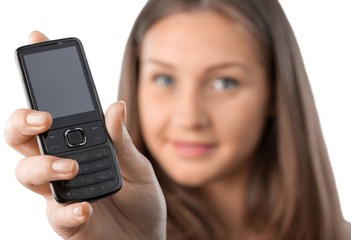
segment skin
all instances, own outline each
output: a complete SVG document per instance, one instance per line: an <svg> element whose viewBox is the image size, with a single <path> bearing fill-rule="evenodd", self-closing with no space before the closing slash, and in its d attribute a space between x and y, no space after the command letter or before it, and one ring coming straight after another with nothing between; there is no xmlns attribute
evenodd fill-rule
<svg viewBox="0 0 351 240"><path fill-rule="evenodd" d="M115 239L116 235L123 239L165 239L166 233L166 207L164 197L150 163L147 159L136 150L124 125L126 114L125 102L121 101L111 105L105 114L106 126L115 146L123 177L123 185L122 190L108 198L100 200L92 204L85 202L66 205L57 204L49 189L49 181L70 179L77 175L78 165L74 160L57 158L52 156L41 156L36 141L36 135L48 130L52 123L51 114L27 109L18 109L10 117L5 132L5 139L10 146L25 156L18 164L16 170L16 176L21 183L30 190L43 196L47 204L47 217L52 227L62 238L71 240L90 239ZM30 43L34 43L49 40L46 36L38 32L33 32L30 36Z"/></svg>
<svg viewBox="0 0 351 240"><path fill-rule="evenodd" d="M140 58L141 63L138 94L141 128L146 144L157 162L174 181L184 186L203 188L206 194L200 197L212 205L229 229L240 225L240 217L233 218L233 216L243 216L244 194L254 153L260 139L269 112L270 100L269 86L266 71L260 60L255 40L242 24L210 11L201 11L189 13L177 13L167 17L155 24L146 34L141 45Z"/></svg>
<svg viewBox="0 0 351 240"><path fill-rule="evenodd" d="M265 69L257 58L255 41L242 25L213 12L199 12L197 13L179 13L166 18L153 26L145 36L141 49L141 61L140 82L138 95L140 110L140 119L143 135L148 146L157 161L174 180L181 184L193 186L200 186L214 180L221 178L244 161L248 160L252 155L260 138L267 114L269 92Z"/></svg>
<svg viewBox="0 0 351 240"><path fill-rule="evenodd" d="M215 13L203 11L198 12L174 14L159 21L146 33L141 46L140 58L141 62L138 97L140 113L140 121L145 142L159 164L172 179L181 185L201 188L205 191L203 200L211 205L228 229L227 236L253 238L241 224L242 211L244 203L244 192L249 176L250 164L262 132L269 108L269 89L264 68L259 59L256 43L244 26ZM7 143L26 157L18 163L15 175L23 185L33 191L40 194L46 199L48 218L55 231L65 239L112 239L119 235L123 239L165 239L166 208L162 192L149 162L134 147L124 125L126 111L124 102L113 103L106 113L106 125L116 148L123 175L123 186L121 191L111 197L92 204L86 203L78 203L65 206L58 204L51 195L48 183L53 180L71 179L77 173L78 167L75 161L48 156L40 156L34 136L47 130L52 122L50 114L26 109L16 110L9 119L5 134ZM31 43L48 40L45 36L38 32L32 32L30 39Z"/></svg>

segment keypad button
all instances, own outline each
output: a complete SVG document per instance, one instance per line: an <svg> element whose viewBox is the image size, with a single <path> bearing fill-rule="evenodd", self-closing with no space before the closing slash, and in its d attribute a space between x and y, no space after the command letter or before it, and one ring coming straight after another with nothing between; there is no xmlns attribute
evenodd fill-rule
<svg viewBox="0 0 351 240"><path fill-rule="evenodd" d="M44 141L44 145L47 153L52 154L56 154L65 151L69 150L68 146L66 145L64 140L62 131L58 130L52 130L48 132L43 136Z"/></svg>
<svg viewBox="0 0 351 240"><path fill-rule="evenodd" d="M110 189L114 187L118 184L115 179L92 185L84 187L72 189L68 189L65 191L61 193L61 194L67 198L74 199L79 199L84 198L84 197L93 195L102 194Z"/></svg>
<svg viewBox="0 0 351 240"><path fill-rule="evenodd" d="M81 128L76 128L72 129L69 129L65 131L64 135L67 146L72 147L77 147L82 146L86 144L87 140L84 130Z"/></svg>
<svg viewBox="0 0 351 240"><path fill-rule="evenodd" d="M106 171L102 171L91 174L79 176L71 180L67 180L62 182L62 187L71 189L86 186L92 185L103 182L108 181L114 179L114 177L111 169Z"/></svg>
<svg viewBox="0 0 351 240"><path fill-rule="evenodd" d="M80 164L82 164L87 163L92 161L101 159L111 157L110 149L107 147L102 147L104 148L100 148L83 152L77 154L67 155L63 155L63 157L70 158L75 160Z"/></svg>
<svg viewBox="0 0 351 240"><path fill-rule="evenodd" d="M93 144L100 144L106 142L107 139L106 136L103 126L101 122L95 122L90 124L89 123L88 129L90 130L87 130L89 136L88 136L92 143Z"/></svg>
<svg viewBox="0 0 351 240"><path fill-rule="evenodd" d="M98 171L104 170L109 168L110 166L108 159L100 159L102 160L98 160L91 163L82 164L79 166L79 170L77 175L81 175L88 174Z"/></svg>
<svg viewBox="0 0 351 240"><path fill-rule="evenodd" d="M75 131L72 131L67 134L67 138L69 142L73 145L77 145L83 143L84 141L84 135L82 131L78 130L73 130Z"/></svg>

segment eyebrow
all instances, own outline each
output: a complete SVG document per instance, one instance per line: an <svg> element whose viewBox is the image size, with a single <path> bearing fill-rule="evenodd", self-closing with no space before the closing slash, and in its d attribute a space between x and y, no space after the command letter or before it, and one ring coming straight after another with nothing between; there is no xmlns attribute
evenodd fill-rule
<svg viewBox="0 0 351 240"><path fill-rule="evenodd" d="M248 71L248 66L242 62L236 61L230 60L232 61L227 61L221 62L212 66L207 67L205 70L207 72L212 72L219 69L226 68L230 68L234 67L236 68L240 68L246 71ZM143 61L144 65L145 63L147 64L149 63L163 66L164 67L174 70L175 68L176 67L171 64L160 60L154 59L148 59Z"/></svg>
<svg viewBox="0 0 351 240"><path fill-rule="evenodd" d="M149 63L163 66L164 67L172 69L175 69L175 67L171 64L155 59L149 59L142 61L142 63L147 64Z"/></svg>

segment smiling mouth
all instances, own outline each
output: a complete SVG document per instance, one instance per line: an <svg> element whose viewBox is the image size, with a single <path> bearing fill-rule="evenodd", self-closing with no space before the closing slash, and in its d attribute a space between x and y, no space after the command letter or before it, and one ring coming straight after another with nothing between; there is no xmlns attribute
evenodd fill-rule
<svg viewBox="0 0 351 240"><path fill-rule="evenodd" d="M184 157L199 157L203 156L207 154L214 148L214 144L199 143L191 142L185 142L175 141L173 142L172 142L174 147L177 154Z"/></svg>

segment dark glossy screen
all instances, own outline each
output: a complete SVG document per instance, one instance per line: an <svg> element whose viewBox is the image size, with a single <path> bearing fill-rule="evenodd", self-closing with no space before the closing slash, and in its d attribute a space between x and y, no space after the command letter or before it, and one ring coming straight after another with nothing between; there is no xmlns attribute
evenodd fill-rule
<svg viewBox="0 0 351 240"><path fill-rule="evenodd" d="M92 111L95 109L91 99L85 76L79 56L76 47L72 46L69 47L56 49L24 55L24 61L26 69L34 94L35 101L38 109L44 111L50 112L54 118L57 118L80 113Z"/></svg>

